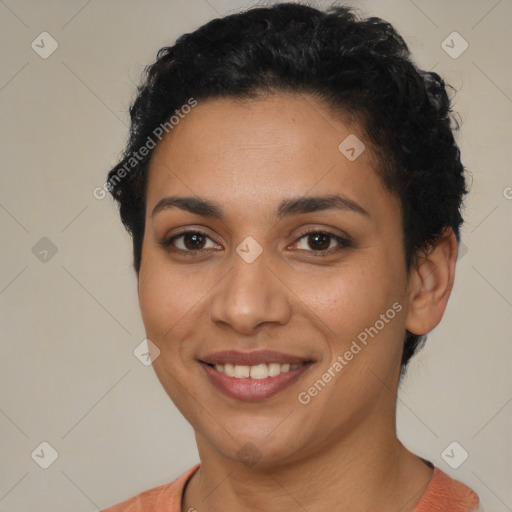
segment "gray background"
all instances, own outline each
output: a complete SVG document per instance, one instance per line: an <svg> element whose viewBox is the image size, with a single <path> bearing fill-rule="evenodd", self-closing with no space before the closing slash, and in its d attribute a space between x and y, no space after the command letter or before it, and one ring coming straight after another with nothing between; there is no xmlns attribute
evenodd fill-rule
<svg viewBox="0 0 512 512"><path fill-rule="evenodd" d="M211 19L255 3L223 0L133 1L26 1L0 0L1 75L0 80L1 152L0 219L2 254L0 274L1 342L0 375L0 511L94 511L173 479L198 461L193 433L160 386L151 366L144 366L132 353L146 336L139 314L129 235L123 230L112 199L95 200L92 189L103 185L106 173L119 155L127 135L128 108L144 65L155 60L156 50ZM437 71L459 90L454 104L464 123L458 141L473 182L465 213L464 250L459 260L454 290L442 323L430 335L426 348L414 359L399 396L398 415L399 436L407 446L479 492L488 511L512 511L511 402L512 258L512 163L511 146L512 82L510 61L512 5L511 0L468 1L374 0L349 3L365 14L380 16L394 24L409 44L419 66ZM450 467L441 453L455 440L470 456L456 469ZM465 52L453 59L441 44L455 30L469 45ZM47 32L59 43L56 51L44 59L30 46L34 40L40 53L51 50L51 41L40 33ZM52 454L42 443L46 441L59 455L47 469L40 467ZM450 45L460 51L460 39Z"/></svg>

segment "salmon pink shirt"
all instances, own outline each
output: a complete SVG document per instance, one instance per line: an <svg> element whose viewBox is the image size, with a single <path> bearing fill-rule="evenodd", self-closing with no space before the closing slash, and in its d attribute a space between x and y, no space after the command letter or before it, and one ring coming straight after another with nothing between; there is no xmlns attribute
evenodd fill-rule
<svg viewBox="0 0 512 512"><path fill-rule="evenodd" d="M476 493L466 485L450 477L438 468L434 466L434 471L430 483L420 501L415 508L413 512L476 512L480 510L479 499ZM188 470L172 482L145 491L127 500L103 510L103 512L181 512L182 495L185 485L201 465L197 465Z"/></svg>

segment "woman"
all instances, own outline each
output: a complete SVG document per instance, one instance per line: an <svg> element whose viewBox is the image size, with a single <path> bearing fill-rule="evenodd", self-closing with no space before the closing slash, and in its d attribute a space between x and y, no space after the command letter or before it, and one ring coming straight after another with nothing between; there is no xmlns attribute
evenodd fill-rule
<svg viewBox="0 0 512 512"><path fill-rule="evenodd" d="M132 106L130 138L122 161L110 172L106 186L119 203L122 221L132 236L140 306L154 369L166 392L194 429L201 462L169 484L152 489L109 508L108 512L146 511L287 510L471 511L480 506L475 492L414 454L397 439L395 424L396 393L408 362L443 316L454 283L463 197L467 192L463 167L451 127L451 109L444 82L436 73L419 70L412 62L406 44L390 24L376 18L360 19L348 8L339 6L326 12L290 3L253 9L213 21L179 38L174 46L161 49Z"/></svg>

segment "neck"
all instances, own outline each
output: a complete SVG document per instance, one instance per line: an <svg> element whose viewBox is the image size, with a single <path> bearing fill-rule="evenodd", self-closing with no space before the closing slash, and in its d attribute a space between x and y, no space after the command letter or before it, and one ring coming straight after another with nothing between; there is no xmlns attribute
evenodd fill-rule
<svg viewBox="0 0 512 512"><path fill-rule="evenodd" d="M405 448L396 437L394 419L384 424L369 416L364 425L360 424L349 433L334 432L311 454L284 464L257 464L251 467L222 456L197 432L196 437L202 463L185 490L182 511L195 510L202 512L211 512L223 510L246 510L272 512L292 509L319 512L327 509L348 510L412 511L426 489L432 476L432 469Z"/></svg>

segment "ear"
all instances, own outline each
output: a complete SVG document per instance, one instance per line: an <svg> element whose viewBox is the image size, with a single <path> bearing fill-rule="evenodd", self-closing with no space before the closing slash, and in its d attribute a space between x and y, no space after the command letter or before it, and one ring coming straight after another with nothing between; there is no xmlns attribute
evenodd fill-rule
<svg viewBox="0 0 512 512"><path fill-rule="evenodd" d="M141 273L142 267L143 266L141 266L138 271L134 263L134 267L133 267L135 272L137 283L137 295L139 303L140 306L140 298L141 284L141 280L142 280L144 276L142 272Z"/></svg>
<svg viewBox="0 0 512 512"><path fill-rule="evenodd" d="M425 254L418 257L418 262L412 270L409 276L408 287L409 306L405 326L408 331L419 335L426 334L436 327L442 319L454 283L455 269L458 252L458 244L453 230L448 227L429 250Z"/></svg>

